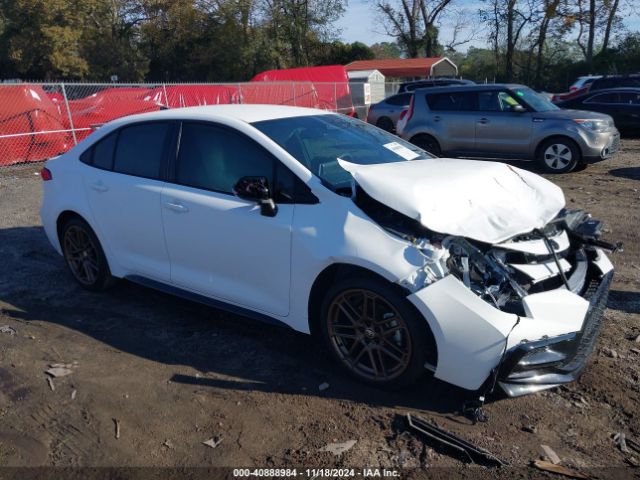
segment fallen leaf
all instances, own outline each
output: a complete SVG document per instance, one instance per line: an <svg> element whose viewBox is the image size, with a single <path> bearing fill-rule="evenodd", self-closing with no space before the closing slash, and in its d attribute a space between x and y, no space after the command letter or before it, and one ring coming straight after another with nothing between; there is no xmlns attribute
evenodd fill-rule
<svg viewBox="0 0 640 480"><path fill-rule="evenodd" d="M589 479L590 477L576 471L569 469L565 467L541 460L535 460L532 464L537 468L541 470L559 474L572 478L583 479Z"/></svg>
<svg viewBox="0 0 640 480"><path fill-rule="evenodd" d="M210 447L211 448L215 448L222 442L222 438L220 438L217 440L214 438L209 439L209 440L202 442L205 445Z"/></svg>
<svg viewBox="0 0 640 480"><path fill-rule="evenodd" d="M330 452L337 456L341 455L352 448L357 442L357 440L350 440L340 443L331 443L320 449L320 451Z"/></svg>
<svg viewBox="0 0 640 480"><path fill-rule="evenodd" d="M46 373L52 376L53 377L61 377L69 375L73 373L71 369L59 367L55 367L47 370Z"/></svg>

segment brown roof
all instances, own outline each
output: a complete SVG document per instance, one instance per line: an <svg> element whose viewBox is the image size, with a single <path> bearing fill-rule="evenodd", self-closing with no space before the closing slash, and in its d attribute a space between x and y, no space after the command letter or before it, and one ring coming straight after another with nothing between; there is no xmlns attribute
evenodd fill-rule
<svg viewBox="0 0 640 480"><path fill-rule="evenodd" d="M396 59L383 59L355 61L345 66L347 71L376 70L389 77L420 77L432 75L432 67L437 63L443 60L451 62L445 57L430 57L428 58Z"/></svg>

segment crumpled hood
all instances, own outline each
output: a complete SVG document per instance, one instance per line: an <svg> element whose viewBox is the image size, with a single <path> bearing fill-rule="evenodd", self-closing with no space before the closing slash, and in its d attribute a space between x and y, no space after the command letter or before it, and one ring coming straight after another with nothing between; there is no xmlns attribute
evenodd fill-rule
<svg viewBox="0 0 640 480"><path fill-rule="evenodd" d="M564 192L557 186L536 174L501 163L443 158L429 159L370 165L361 165L339 160L340 165L351 174L363 190L374 199L401 213L417 220L427 228L440 233L461 236L492 244L499 243L512 237L544 226L557 215L565 205Z"/></svg>

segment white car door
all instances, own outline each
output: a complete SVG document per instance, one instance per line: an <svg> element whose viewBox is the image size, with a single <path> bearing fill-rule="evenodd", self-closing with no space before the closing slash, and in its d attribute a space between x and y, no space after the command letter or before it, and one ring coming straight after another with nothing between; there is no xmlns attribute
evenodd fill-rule
<svg viewBox="0 0 640 480"><path fill-rule="evenodd" d="M83 161L91 164L84 169L85 188L100 239L107 243L116 260L129 274L142 276L160 281L170 282L170 267L168 253L165 245L160 205L161 193L165 183L161 180L167 146L171 140L174 124L170 122L146 122L125 127L109 135L96 144L91 152L82 155Z"/></svg>
<svg viewBox="0 0 640 480"><path fill-rule="evenodd" d="M272 189L275 184L274 173L279 162L264 149L244 135L232 129L210 123L184 122L181 130L179 151L172 173L172 180L162 192L162 212L166 242L171 262L171 280L174 285L234 304L271 314L287 316L289 309L291 230L294 208L292 203L279 203L277 214L273 217L262 215L260 207L254 202L241 199L234 195L233 187L240 178L246 176L262 176L267 178Z"/></svg>

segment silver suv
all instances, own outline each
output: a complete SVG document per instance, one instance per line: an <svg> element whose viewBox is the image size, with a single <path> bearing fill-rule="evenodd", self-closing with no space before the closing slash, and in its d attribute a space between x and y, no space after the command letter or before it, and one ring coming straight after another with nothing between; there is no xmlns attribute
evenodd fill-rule
<svg viewBox="0 0 640 480"><path fill-rule="evenodd" d="M422 89L415 91L409 110L407 123L401 136L435 155L504 158L536 159L545 171L553 173L571 172L577 165L608 158L618 150L620 137L611 117L600 113L561 109L542 96L525 86L506 84L493 84Z"/></svg>

